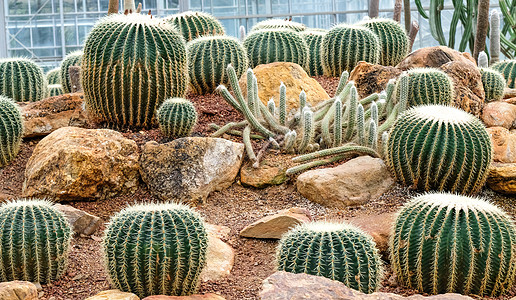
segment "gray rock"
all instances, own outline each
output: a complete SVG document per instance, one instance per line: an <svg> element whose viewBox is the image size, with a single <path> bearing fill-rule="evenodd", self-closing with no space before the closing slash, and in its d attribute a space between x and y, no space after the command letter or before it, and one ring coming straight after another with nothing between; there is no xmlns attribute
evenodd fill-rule
<svg viewBox="0 0 516 300"><path fill-rule="evenodd" d="M282 235L292 228L299 224L311 221L310 213L304 208L293 207L293 208L283 210L273 215L267 216L260 219L245 227L239 234L244 237L268 239L280 239Z"/></svg>
<svg viewBox="0 0 516 300"><path fill-rule="evenodd" d="M80 234L84 235L89 236L95 233L98 229L102 223L100 218L96 216L90 214L86 212L68 205L55 204L54 206L59 210L64 213L68 221L76 234Z"/></svg>

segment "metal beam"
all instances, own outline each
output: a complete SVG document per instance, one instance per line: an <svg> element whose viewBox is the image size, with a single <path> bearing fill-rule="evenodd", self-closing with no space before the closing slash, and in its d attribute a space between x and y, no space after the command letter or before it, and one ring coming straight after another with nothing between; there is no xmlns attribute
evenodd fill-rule
<svg viewBox="0 0 516 300"><path fill-rule="evenodd" d="M61 26L61 45L62 55L61 53L63 60L66 55L66 43L65 39L64 12L64 5L63 0L59 0L59 10Z"/></svg>
<svg viewBox="0 0 516 300"><path fill-rule="evenodd" d="M5 12L7 8L7 1L3 1L0 5L0 58L4 58L8 57L7 44L7 37L6 18L6 14Z"/></svg>

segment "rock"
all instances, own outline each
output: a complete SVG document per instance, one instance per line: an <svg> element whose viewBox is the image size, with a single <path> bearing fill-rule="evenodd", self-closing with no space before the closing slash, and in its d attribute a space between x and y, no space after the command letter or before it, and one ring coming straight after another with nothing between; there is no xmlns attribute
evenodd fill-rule
<svg viewBox="0 0 516 300"><path fill-rule="evenodd" d="M155 142L147 142L143 147L140 159L140 172L143 180L148 186L151 192L159 198L166 201L172 200L186 202L193 204L205 201L210 193L214 191L219 191L228 187L233 183L238 173L244 157L244 145L219 138L186 137L164 144L159 144Z"/></svg>
<svg viewBox="0 0 516 300"><path fill-rule="evenodd" d="M23 138L45 136L60 128L70 126L83 127L88 124L88 119L86 113L83 108L83 99L84 97L82 93L75 93L71 94L65 94L44 99L40 101L28 103L21 108L22 114L24 118L24 127Z"/></svg>
<svg viewBox="0 0 516 300"><path fill-rule="evenodd" d="M507 194L516 194L516 163L499 163L495 162L491 164L487 181L488 186L493 190L500 193Z"/></svg>
<svg viewBox="0 0 516 300"><path fill-rule="evenodd" d="M4 193L0 193L0 203L3 202L7 201L8 200L12 200L16 198L15 196L8 194Z"/></svg>
<svg viewBox="0 0 516 300"><path fill-rule="evenodd" d="M387 167L381 159L367 156L361 156L336 167L308 171L300 175L297 180L297 190L307 199L314 202L331 207L342 208L349 206L363 204L370 200L378 197L388 190L395 183Z"/></svg>
<svg viewBox="0 0 516 300"><path fill-rule="evenodd" d="M383 213L378 215L369 215L357 216L352 218L348 220L348 223L352 224L360 228L367 233L372 236L375 242L377 247L385 258L388 257L389 239L391 234L392 228L396 218L396 213Z"/></svg>
<svg viewBox="0 0 516 300"><path fill-rule="evenodd" d="M302 67L297 64L289 62L276 62L272 63L259 65L252 70L257 78L259 99L266 105L270 98L274 98L277 108L279 105L279 91L280 83L283 82L287 89L287 109L299 108L299 94L304 90L307 95L307 101L313 105L330 98L326 92L316 80L308 76ZM245 72L239 82L245 97L247 94L247 76Z"/></svg>
<svg viewBox="0 0 516 300"><path fill-rule="evenodd" d="M225 298L224 298L219 295L211 293L201 295L197 294L188 296L174 296L156 295L147 297L142 300L225 300Z"/></svg>
<svg viewBox="0 0 516 300"><path fill-rule="evenodd" d="M106 129L83 129L75 127L65 127L55 131L40 141L35 148L27 163L22 193L24 197L47 197L58 201L63 200L71 201L80 200L108 199L122 193L131 193L136 191L139 182L138 163L138 148L136 142L125 138L118 132Z"/></svg>
<svg viewBox="0 0 516 300"><path fill-rule="evenodd" d="M492 127L486 128L491 138L493 146L494 154L493 161L497 162L508 163L516 163L516 133L511 133L508 129L501 127Z"/></svg>
<svg viewBox="0 0 516 300"><path fill-rule="evenodd" d="M54 206L59 210L64 213L68 221L76 234L89 236L93 234L97 231L100 226L102 222L100 218L96 216L90 214L82 210L73 207L69 205L54 204Z"/></svg>
<svg viewBox="0 0 516 300"><path fill-rule="evenodd" d="M240 180L243 186L249 186L259 188L264 188L268 186L277 185L284 183L287 179L286 173L286 169L267 161L262 161L258 168L254 168L251 162L244 164L240 171Z"/></svg>
<svg viewBox="0 0 516 300"><path fill-rule="evenodd" d="M208 233L207 263L200 276L201 281L205 282L208 281L216 281L221 279L229 275L233 267L234 261L234 252L233 248L225 243L219 238L216 235Z"/></svg>
<svg viewBox="0 0 516 300"><path fill-rule="evenodd" d="M405 297L391 293L385 293L377 292L370 294L365 294L353 289L346 287L343 283L325 278L325 277L309 275L304 273L296 274L280 271L274 273L263 281L261 292L259 294L261 300L303 300L307 299L314 300L400 300L404 299L415 300L473 300L473 298L456 294L444 294L427 297L416 295Z"/></svg>
<svg viewBox="0 0 516 300"><path fill-rule="evenodd" d="M114 290L109 290L103 291L94 296L84 299L87 300L140 300L140 298L134 294L125 292L121 292L120 290L112 289Z"/></svg>
<svg viewBox="0 0 516 300"><path fill-rule="evenodd" d="M38 300L38 292L37 287L33 283L25 281L12 281L8 282L0 282L0 300Z"/></svg>
<svg viewBox="0 0 516 300"><path fill-rule="evenodd" d="M277 213L276 214L264 217L245 227L240 233L241 236L251 238L274 239L280 239L285 232L299 224L311 221L311 217L309 211L303 208L293 207L293 208L282 210Z"/></svg>
<svg viewBox="0 0 516 300"><path fill-rule="evenodd" d="M496 102L491 102L486 105L483 110L481 119L487 127L494 127L499 126L504 128L509 129L516 127L516 105L507 103L502 101L494 101Z"/></svg>
<svg viewBox="0 0 516 300"><path fill-rule="evenodd" d="M401 74L400 70L394 67L371 64L362 60L351 72L349 77L349 81L354 81L360 98L363 98L373 93L379 93L385 89L389 80L391 79L395 79Z"/></svg>
<svg viewBox="0 0 516 300"><path fill-rule="evenodd" d="M206 223L205 222L205 226L208 233L209 234L221 239L226 239L229 237L230 231L231 231L229 227L221 225L217 225Z"/></svg>
<svg viewBox="0 0 516 300"><path fill-rule="evenodd" d="M433 47L429 47L421 48L411 53L400 62L396 67L401 70L408 70L414 68L422 68L429 67L438 68L443 65L449 62L454 61L460 61L468 63L471 63L476 66L476 63L471 54L464 52L462 53L460 52L445 46L435 46Z"/></svg>

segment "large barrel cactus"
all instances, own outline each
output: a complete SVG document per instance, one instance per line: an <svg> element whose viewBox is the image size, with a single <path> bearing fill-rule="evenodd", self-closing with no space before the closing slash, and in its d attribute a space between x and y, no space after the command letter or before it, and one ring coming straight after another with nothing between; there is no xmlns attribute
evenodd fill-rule
<svg viewBox="0 0 516 300"><path fill-rule="evenodd" d="M160 129L164 136L171 138L178 138L188 136L191 132L197 121L197 113L193 104L186 99L180 98L172 98L165 101L159 109L157 113L158 117L158 121Z"/></svg>
<svg viewBox="0 0 516 300"><path fill-rule="evenodd" d="M260 30L251 32L246 38L244 42L244 46L247 52L250 66L253 68L261 64L266 64L274 62L292 62L304 66L308 59L308 46L302 37L297 33L293 31L284 29L272 29L268 30Z"/></svg>
<svg viewBox="0 0 516 300"><path fill-rule="evenodd" d="M372 238L354 226L343 223L333 223L322 221L300 224L283 235L279 243L276 258L278 263L277 270L321 276L342 282L347 286L365 293L371 293L377 290L383 275L382 264L375 244Z"/></svg>
<svg viewBox="0 0 516 300"><path fill-rule="evenodd" d="M199 37L207 35L224 35L225 31L223 26L220 21L213 16L207 13L195 11L187 11L182 13L173 15L165 19L169 22L175 25L180 31L186 41L190 41Z"/></svg>
<svg viewBox="0 0 516 300"><path fill-rule="evenodd" d="M51 84L53 85L48 85L48 97L52 97L64 94L64 92L61 84Z"/></svg>
<svg viewBox="0 0 516 300"><path fill-rule="evenodd" d="M362 26L355 26L343 24L339 24L330 29L323 39L321 49L321 55L323 70L325 75L335 77L340 76L343 71L351 72L353 68L357 65L359 61L364 61L375 64L380 60L381 47L379 39L376 34L369 29Z"/></svg>
<svg viewBox="0 0 516 300"><path fill-rule="evenodd" d="M19 151L23 132L23 121L20 110L17 104L7 97L0 95L0 168L1 168L7 165L15 158Z"/></svg>
<svg viewBox="0 0 516 300"><path fill-rule="evenodd" d="M400 284L406 287L430 294L456 293L483 296L499 296L512 287L516 277L516 228L512 219L499 208L482 199L456 195L435 193L422 195L407 203L398 214L390 241L390 254L392 267Z"/></svg>
<svg viewBox="0 0 516 300"><path fill-rule="evenodd" d="M83 52L81 51L75 51L68 54L61 63L60 70L60 82L62 86L64 93L71 93L72 91L71 81L69 73L69 67L74 66L80 66L82 58Z"/></svg>
<svg viewBox="0 0 516 300"><path fill-rule="evenodd" d="M10 58L6 59L0 59L0 94L10 98L17 102L33 102L41 100L45 97L47 84L45 76L42 69L35 63L31 60L23 58Z"/></svg>
<svg viewBox="0 0 516 300"><path fill-rule="evenodd" d="M409 79L408 84L408 105L411 106L433 104L451 105L454 98L454 90L453 83L448 75L442 71L434 68L418 68L407 71L407 74ZM398 80L396 87L396 95L400 95L402 87L401 80Z"/></svg>
<svg viewBox="0 0 516 300"><path fill-rule="evenodd" d="M226 71L227 64L231 64L234 68L239 78L247 68L247 55L241 43L235 38L224 36L208 36L195 39L187 44L189 63L190 84L193 91L198 94L211 93L221 84L227 84L229 81Z"/></svg>
<svg viewBox="0 0 516 300"><path fill-rule="evenodd" d="M102 19L96 24L86 39L81 67L81 81L85 96L86 108L92 112L94 116L114 127L142 127L147 128L153 125L155 112L165 99L173 97L181 97L185 95L188 82L188 66L186 52L186 45L183 39L173 26L163 21L146 15L132 14L127 16L117 14L113 14Z"/></svg>
<svg viewBox="0 0 516 300"><path fill-rule="evenodd" d="M472 115L456 108L438 105L422 105L410 109L398 117L391 130L386 149L386 158L387 164L398 181L420 190L430 190L447 191L465 194L474 194L481 189L486 180L492 157L492 147L490 138L482 122Z"/></svg>
<svg viewBox="0 0 516 300"><path fill-rule="evenodd" d="M503 76L497 71L492 69L486 68L480 68L481 77L483 86L485 93L485 100L489 102L490 101L495 101L502 100L504 93L504 89L506 85L506 82Z"/></svg>
<svg viewBox="0 0 516 300"><path fill-rule="evenodd" d="M363 21L358 24L368 28L374 32L379 38L381 46L380 64L387 66L395 66L409 53L409 38L404 28L402 28L400 24L392 19L376 18Z"/></svg>
<svg viewBox="0 0 516 300"><path fill-rule="evenodd" d="M190 295L197 291L200 274L206 263L206 256L208 237L203 220L199 214L185 205L169 203L162 204L145 204L132 206L124 209L112 218L106 229L103 246L104 256L107 271L111 282L114 287L123 291L137 294L141 298L151 295Z"/></svg>
<svg viewBox="0 0 516 300"><path fill-rule="evenodd" d="M290 20L276 19L268 19L263 21L259 22L252 27L251 31L254 31L266 29L289 29L297 32L301 32L305 30L307 28L304 24L296 22Z"/></svg>
<svg viewBox="0 0 516 300"><path fill-rule="evenodd" d="M62 70L59 68L54 68L46 73L46 75L47 81L49 85L57 84L61 84L60 71Z"/></svg>
<svg viewBox="0 0 516 300"><path fill-rule="evenodd" d="M42 200L31 200L22 199L5 203L0 208L0 281L6 281L21 280L45 284L60 278L65 273L72 234L71 228L63 213L56 209L50 202Z"/></svg>
<svg viewBox="0 0 516 300"><path fill-rule="evenodd" d="M311 76L318 76L323 75L323 71L321 59L321 48L322 42L324 35L328 32L325 30L313 30L311 29L300 32L301 36L303 37L307 44L309 51L308 61L306 69L308 74Z"/></svg>
<svg viewBox="0 0 516 300"><path fill-rule="evenodd" d="M501 73L504 77L505 78L507 87L512 88L516 88L516 60L504 60L506 61L501 61L491 66L491 68Z"/></svg>

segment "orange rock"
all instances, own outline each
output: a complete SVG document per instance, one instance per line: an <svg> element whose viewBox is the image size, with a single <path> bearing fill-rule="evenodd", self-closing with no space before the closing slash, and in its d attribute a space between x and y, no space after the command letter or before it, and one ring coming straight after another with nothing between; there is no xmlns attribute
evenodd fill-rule
<svg viewBox="0 0 516 300"><path fill-rule="evenodd" d="M406 70L414 68L422 68L429 67L438 68L443 65L451 61L461 61L476 66L476 62L470 54L465 52L462 53L460 52L445 46L436 46L430 47L421 48L413 52L407 56L404 60L399 63L396 67L402 70Z"/></svg>
<svg viewBox="0 0 516 300"><path fill-rule="evenodd" d="M487 129L493 144L494 155L493 159L495 162L510 163L516 163L516 134L511 132L507 129L503 127L492 127Z"/></svg>
<svg viewBox="0 0 516 300"><path fill-rule="evenodd" d="M401 74L400 70L394 67L371 64L362 60L352 71L350 74L349 81L354 81L360 98L363 98L373 93L378 93L382 91L386 88L387 84L390 79L395 79Z"/></svg>

